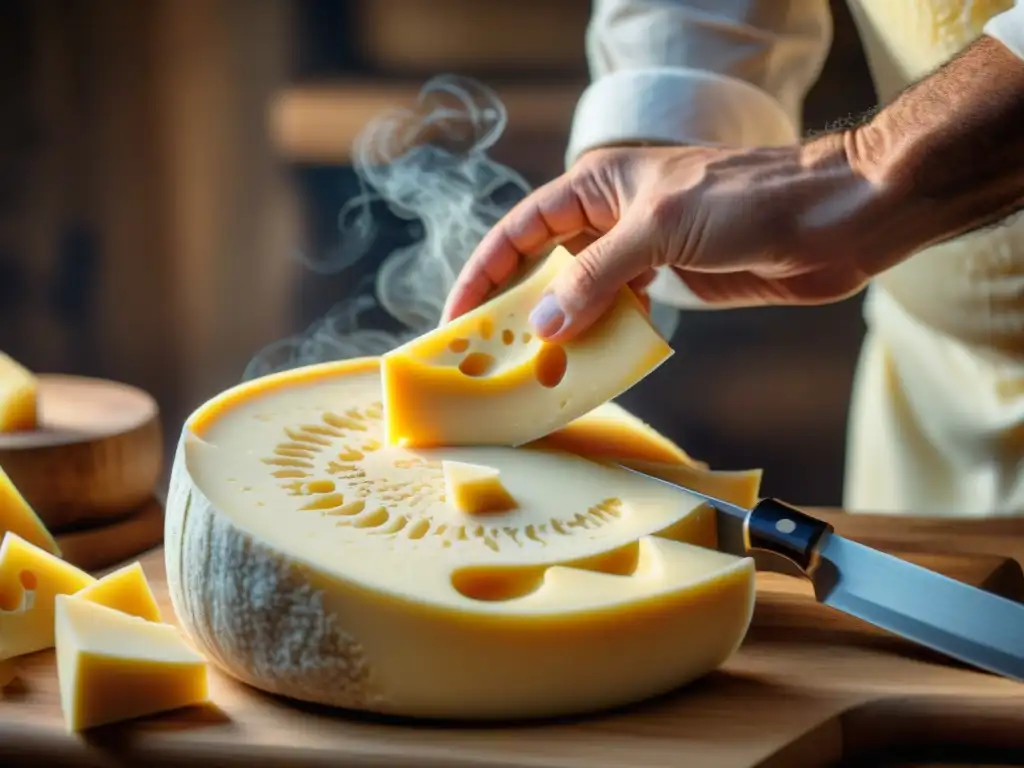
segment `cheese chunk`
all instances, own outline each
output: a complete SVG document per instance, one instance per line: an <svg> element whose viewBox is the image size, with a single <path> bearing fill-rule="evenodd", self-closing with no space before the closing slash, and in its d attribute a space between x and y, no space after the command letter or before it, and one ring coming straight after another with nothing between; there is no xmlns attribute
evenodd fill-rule
<svg viewBox="0 0 1024 768"><path fill-rule="evenodd" d="M576 713L624 704L680 686L720 666L742 641L751 618L754 590L753 560L705 549L716 542L715 515L694 496L620 468L554 449L468 446L412 450L384 444L377 361L358 360L287 371L235 387L199 409L187 420L176 454L167 508L165 545L170 597L181 625L204 654L229 674L262 690L308 701L398 715L438 718L514 718ZM470 518L446 500L445 463L477 465L497 472L516 509Z"/></svg>
<svg viewBox="0 0 1024 768"><path fill-rule="evenodd" d="M0 352L0 433L24 430L31 430L37 428L37 382L32 373L3 352Z"/></svg>
<svg viewBox="0 0 1024 768"><path fill-rule="evenodd" d="M612 309L582 336L564 344L545 343L532 335L527 316L557 272L574 257L563 248L558 248L523 282L473 311L384 355L381 366L384 392L385 443L407 447L430 447L460 445L493 445L518 446L553 432L636 384L672 354L630 289L624 287Z"/></svg>
<svg viewBox="0 0 1024 768"><path fill-rule="evenodd" d="M61 595L56 598L56 656L61 705L67 730L75 731L203 703L209 700L207 665L202 657L186 644L175 626L147 621L87 600Z"/></svg>
<svg viewBox="0 0 1024 768"><path fill-rule="evenodd" d="M516 508L515 501L501 482L499 470L490 467L453 461L442 461L446 501L458 510L470 514L501 512L509 511Z"/></svg>
<svg viewBox="0 0 1024 768"><path fill-rule="evenodd" d="M0 659L8 659L51 647L54 643L54 600L56 595L75 593L96 581L92 576L12 533L7 533L0 545Z"/></svg>
<svg viewBox="0 0 1024 768"><path fill-rule="evenodd" d="M53 536L1 467L0 468L0 538L9 531L52 554L59 556L61 552Z"/></svg>
<svg viewBox="0 0 1024 768"><path fill-rule="evenodd" d="M162 622L161 613L155 597L139 562L135 562L112 572L73 595L77 599L83 599L135 616L154 622Z"/></svg>

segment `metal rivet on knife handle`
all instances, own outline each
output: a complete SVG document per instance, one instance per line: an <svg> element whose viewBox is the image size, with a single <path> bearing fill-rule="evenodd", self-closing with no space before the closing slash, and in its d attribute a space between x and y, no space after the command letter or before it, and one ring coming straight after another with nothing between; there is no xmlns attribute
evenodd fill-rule
<svg viewBox="0 0 1024 768"><path fill-rule="evenodd" d="M812 517L789 505L775 499L763 499L751 510L744 525L744 536L746 549L768 551L792 561L804 572L809 575L817 568L819 562L818 547L826 533L832 533L833 527L829 524Z"/></svg>

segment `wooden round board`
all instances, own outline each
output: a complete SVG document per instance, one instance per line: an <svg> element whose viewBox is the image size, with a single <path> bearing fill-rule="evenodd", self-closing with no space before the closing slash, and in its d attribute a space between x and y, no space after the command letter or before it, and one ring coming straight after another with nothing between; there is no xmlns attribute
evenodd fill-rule
<svg viewBox="0 0 1024 768"><path fill-rule="evenodd" d="M164 445L157 402L142 390L120 383L99 379L60 375L40 375L38 397L40 427L35 430L0 434L0 465L51 531L58 531L82 522L122 516L146 502L151 497L162 470Z"/></svg>

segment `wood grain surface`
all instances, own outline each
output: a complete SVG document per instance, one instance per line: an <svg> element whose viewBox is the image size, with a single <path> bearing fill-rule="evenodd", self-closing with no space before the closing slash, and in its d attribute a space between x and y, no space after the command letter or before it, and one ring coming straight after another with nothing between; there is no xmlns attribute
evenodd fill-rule
<svg viewBox="0 0 1024 768"><path fill-rule="evenodd" d="M759 573L756 615L744 647L717 673L670 696L599 716L512 726L427 725L384 719L290 702L260 693L212 671L212 705L102 728L83 736L67 734L62 727L52 650L22 659L22 676L0 702L0 765L77 766L297 766L411 766L457 768L655 766L777 766L785 768L847 764L939 764L939 757L958 756L976 765L1024 762L1024 686L954 664L813 602L809 584L789 576ZM858 538L897 540L916 552L905 556L964 581L1019 599L1024 598L1024 578L1018 563L997 553L1024 551L1024 521L945 522L816 512ZM167 597L161 549L144 554L142 562L168 618L173 616ZM927 553L929 539L937 547L960 552ZM965 544L985 554L973 555Z"/></svg>

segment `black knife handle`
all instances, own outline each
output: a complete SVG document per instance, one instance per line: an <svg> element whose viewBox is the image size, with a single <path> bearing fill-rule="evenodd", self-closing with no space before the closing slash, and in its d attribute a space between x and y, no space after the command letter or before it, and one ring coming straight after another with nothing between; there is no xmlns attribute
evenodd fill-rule
<svg viewBox="0 0 1024 768"><path fill-rule="evenodd" d="M818 565L818 546L823 536L833 530L833 526L808 515L797 509L776 499L766 498L758 502L748 515L745 527L745 543L748 550L765 550L790 560L809 575Z"/></svg>

